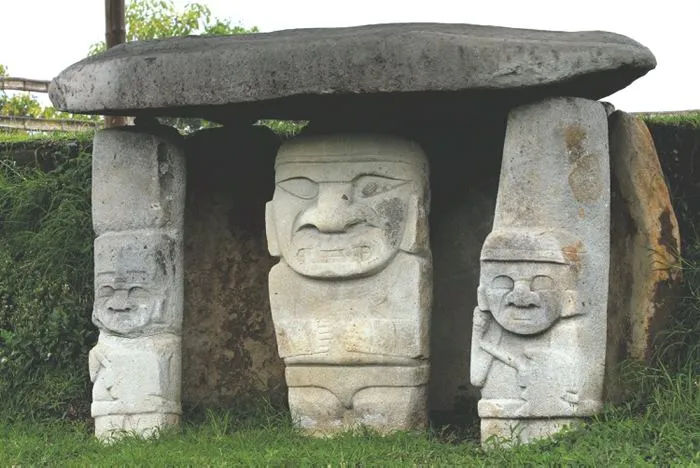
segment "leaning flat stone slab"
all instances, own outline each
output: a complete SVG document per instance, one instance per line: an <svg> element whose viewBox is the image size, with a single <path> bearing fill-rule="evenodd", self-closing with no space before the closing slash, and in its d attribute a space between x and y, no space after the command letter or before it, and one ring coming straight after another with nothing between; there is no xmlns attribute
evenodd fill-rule
<svg viewBox="0 0 700 468"><path fill-rule="evenodd" d="M626 360L649 362L653 357L654 343L676 307L682 282L682 267L680 258L681 242L678 223L653 140L645 123L638 117L617 110L609 117L611 168L613 173L611 209L612 215L610 276L617 280L610 282L606 363L606 395L608 400L619 402L637 390L625 377L620 363Z"/></svg>
<svg viewBox="0 0 700 468"><path fill-rule="evenodd" d="M217 120L262 118L311 118L336 113L391 108L407 110L406 105L415 107L438 98L439 105L463 110L478 99L503 100L508 106L549 96L565 95L599 99L623 88L656 66L655 58L647 48L624 36L606 32L556 32L461 24L416 23L412 24L390 24L328 29L302 29L219 37L185 37L123 44L97 56L87 58L69 67L51 82L49 94L53 104L61 110L82 113L137 115L208 116Z"/></svg>

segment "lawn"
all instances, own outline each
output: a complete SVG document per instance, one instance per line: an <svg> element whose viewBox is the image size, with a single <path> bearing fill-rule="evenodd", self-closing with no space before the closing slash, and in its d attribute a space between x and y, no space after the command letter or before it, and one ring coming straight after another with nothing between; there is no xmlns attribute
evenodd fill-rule
<svg viewBox="0 0 700 468"><path fill-rule="evenodd" d="M541 442L508 448L495 443L489 450L483 450L475 439L475 428L440 427L421 432L382 436L361 430L331 439L307 438L293 428L285 411L269 407L215 412L210 410L198 417L192 414L180 429L163 432L158 439L144 440L129 437L106 447L93 438L90 423L74 422L0 424L0 466L122 466L126 465L169 466L284 466L311 465L338 466L502 466L506 465L663 466L700 466L700 375L689 368L672 375L660 370L635 371L633 378L639 379L638 400L618 407L610 407L582 427Z"/></svg>

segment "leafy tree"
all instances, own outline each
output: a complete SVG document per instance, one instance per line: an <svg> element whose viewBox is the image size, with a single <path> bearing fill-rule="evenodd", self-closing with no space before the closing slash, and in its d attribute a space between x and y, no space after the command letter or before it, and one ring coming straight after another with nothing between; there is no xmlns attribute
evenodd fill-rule
<svg viewBox="0 0 700 468"><path fill-rule="evenodd" d="M226 35L259 32L257 27L247 29L239 25L232 25L230 20L213 17L209 7L198 3L191 3L185 6L183 11L178 11L175 7L172 0L131 0L125 5L126 41L147 40L190 35L194 34L203 35ZM88 55L93 55L104 51L106 47L104 41L91 45Z"/></svg>
<svg viewBox="0 0 700 468"><path fill-rule="evenodd" d="M0 90L0 115L7 116L18 116L39 117L42 112L42 106L31 93L13 93L9 96L4 90ZM7 76L8 72L6 66L0 65L0 77ZM4 129L0 129L4 131L11 131Z"/></svg>
<svg viewBox="0 0 700 468"><path fill-rule="evenodd" d="M214 17L207 6L199 3L189 3L181 11L176 8L172 0L131 0L126 2L125 21L127 41L147 40L190 35L227 35L259 32L257 27L248 28L238 25L232 25L230 20ZM38 101L30 94L16 94L9 97L0 90L0 115L40 117L53 119L58 118L100 121L100 116L75 115L58 111L51 107L42 108ZM173 126L184 132L190 132L214 125L210 122L193 118L160 118L161 123ZM291 134L298 132L301 127L298 123L282 121L261 121L259 123L270 127L278 133ZM90 46L88 54L93 55L106 51L106 45L103 41ZM0 64L0 77L7 73L7 69Z"/></svg>
<svg viewBox="0 0 700 468"><path fill-rule="evenodd" d="M131 0L126 3L125 17L126 41L148 40L191 35L227 35L259 32L257 27L247 29L239 25L232 25L230 20L213 17L209 8L205 5L198 3L189 3L181 12L176 8L172 0ZM211 122L195 118L160 118L161 123L173 126L186 133L212 126ZM106 42L100 42L92 45L89 50L89 55L94 55L106 51Z"/></svg>
<svg viewBox="0 0 700 468"><path fill-rule="evenodd" d="M41 104L29 93L19 93L9 97L6 96L4 100L0 102L0 115L15 116L40 117L43 110Z"/></svg>

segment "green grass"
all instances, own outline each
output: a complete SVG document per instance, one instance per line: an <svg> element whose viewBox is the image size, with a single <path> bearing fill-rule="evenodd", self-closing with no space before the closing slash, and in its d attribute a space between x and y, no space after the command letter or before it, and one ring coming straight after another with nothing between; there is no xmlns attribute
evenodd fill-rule
<svg viewBox="0 0 700 468"><path fill-rule="evenodd" d="M642 377L640 390L644 397L633 403L608 409L581 428L561 434L550 440L508 448L497 445L485 452L473 438L474 431L464 431L446 427L413 433L400 433L385 437L361 430L330 439L307 438L293 428L285 411L266 406L255 410L208 412L195 423L193 417L180 428L163 432L158 439L144 440L128 437L109 446L102 445L93 438L88 424L76 422L41 424L20 423L0 425L0 465L101 466L281 466L315 465L332 466L544 466L561 465L594 466L700 466L700 376L688 369L673 376L663 371L651 372Z"/></svg>
<svg viewBox="0 0 700 468"><path fill-rule="evenodd" d="M0 128L0 145L4 143L21 143L44 142L57 142L73 140L84 141L91 141L95 132L92 130L77 132L50 132L30 133L23 131L2 131Z"/></svg>
<svg viewBox="0 0 700 468"><path fill-rule="evenodd" d="M674 126L700 128L700 110L696 111L688 111L673 113L642 113L636 114L640 117L647 123Z"/></svg>

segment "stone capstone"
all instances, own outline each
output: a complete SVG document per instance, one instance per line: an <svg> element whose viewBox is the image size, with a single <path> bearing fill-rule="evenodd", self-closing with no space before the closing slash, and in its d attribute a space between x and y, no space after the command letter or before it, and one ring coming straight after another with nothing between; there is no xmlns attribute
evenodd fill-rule
<svg viewBox="0 0 700 468"><path fill-rule="evenodd" d="M309 119L342 113L368 116L372 110L403 115L411 108L426 113L426 105L441 114L462 113L481 100L510 106L550 96L566 95L597 99L614 93L655 67L657 61L648 49L626 36L605 32L557 32L462 24L417 23L413 24L387 24L328 29L303 29L229 36L187 37L126 43L72 65L53 80L48 91L54 107L69 112L124 115L199 116L219 121L252 120L263 118Z"/></svg>

